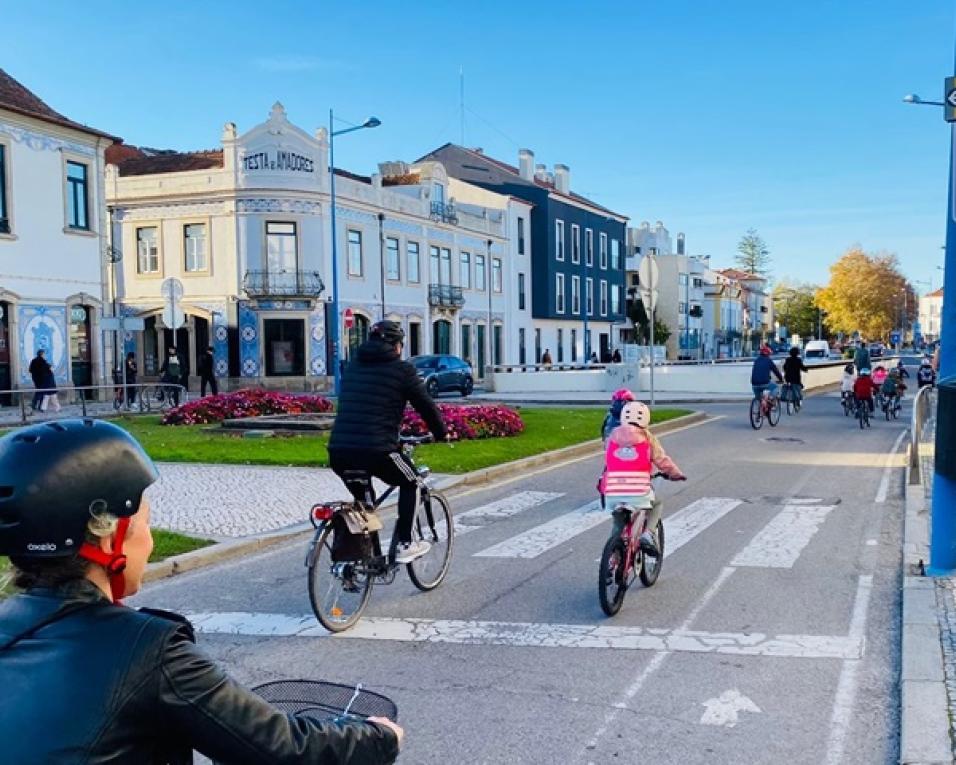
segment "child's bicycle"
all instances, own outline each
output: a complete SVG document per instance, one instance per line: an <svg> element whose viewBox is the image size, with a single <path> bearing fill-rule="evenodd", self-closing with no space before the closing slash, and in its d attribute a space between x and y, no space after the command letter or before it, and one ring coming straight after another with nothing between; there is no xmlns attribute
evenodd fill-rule
<svg viewBox="0 0 956 765"><path fill-rule="evenodd" d="M658 521L657 528L652 531L659 553L657 558L644 552L640 544L640 534L646 530L647 518L655 496L652 490L633 503L617 503L613 509L613 514L623 516L623 529L619 535L612 534L606 543L600 560L599 575L599 597L602 610L609 616L615 615L621 608L627 591L638 576L645 587L651 587L658 579L662 565L665 549L664 529L662 521ZM651 479L667 477L662 473L655 473Z"/></svg>
<svg viewBox="0 0 956 765"><path fill-rule="evenodd" d="M750 422L753 428L756 430L761 428L764 420L768 422L771 427L775 427L779 422L781 414L780 399L776 396L771 394L765 390L759 398L755 396L751 401L750 410Z"/></svg>
<svg viewBox="0 0 956 765"><path fill-rule="evenodd" d="M866 399L856 399L855 410L855 416L859 424L860 430L870 427L870 402Z"/></svg>
<svg viewBox="0 0 956 765"><path fill-rule="evenodd" d="M310 519L316 530L306 559L310 602L318 621L331 632L342 632L357 623L369 601L373 584L392 584L402 564L395 562L398 535L392 535L385 554L379 532L384 526L375 511L395 490L394 485L375 500L369 472L359 470L344 472L343 479L354 495L367 497L365 501L319 503L311 509ZM403 451L420 479L420 500L413 523L413 541L424 540L430 544L429 552L405 565L409 577L418 590L429 591L440 585L449 571L454 541L452 514L448 500L425 483L430 468L415 465L411 455L415 445L429 441L430 437L401 438Z"/></svg>
<svg viewBox="0 0 956 765"><path fill-rule="evenodd" d="M899 415L901 411L901 397L898 393L893 395L884 395L881 407L884 413L886 420L896 419Z"/></svg>
<svg viewBox="0 0 956 765"><path fill-rule="evenodd" d="M802 404L801 395L792 383L784 383L781 389L781 400L785 402L788 416L799 412Z"/></svg>
<svg viewBox="0 0 956 765"><path fill-rule="evenodd" d="M855 410L855 399L854 394L850 391L841 391L841 404L845 416L849 417Z"/></svg>

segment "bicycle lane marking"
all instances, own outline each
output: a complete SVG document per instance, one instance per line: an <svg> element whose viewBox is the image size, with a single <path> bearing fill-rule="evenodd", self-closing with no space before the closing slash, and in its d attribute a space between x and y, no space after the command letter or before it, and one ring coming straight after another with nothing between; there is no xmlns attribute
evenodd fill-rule
<svg viewBox="0 0 956 765"><path fill-rule="evenodd" d="M517 558L529 559L534 558L588 530L609 521L612 515L606 510L602 509L598 501L593 501L553 520L533 528L474 554L474 557ZM704 497L693 502L681 510L664 519L668 553L673 553L743 502L739 499L714 497Z"/></svg>
<svg viewBox="0 0 956 765"><path fill-rule="evenodd" d="M730 565L736 567L792 568L802 552L811 541L835 506L831 505L815 506L802 503L784 505L783 509L754 537L748 545L733 558Z"/></svg>
<svg viewBox="0 0 956 765"><path fill-rule="evenodd" d="M896 458L901 444L908 432L908 429L904 429L899 435L886 458L885 465L874 503L881 504L886 502L889 491L889 485L894 469L900 467Z"/></svg>

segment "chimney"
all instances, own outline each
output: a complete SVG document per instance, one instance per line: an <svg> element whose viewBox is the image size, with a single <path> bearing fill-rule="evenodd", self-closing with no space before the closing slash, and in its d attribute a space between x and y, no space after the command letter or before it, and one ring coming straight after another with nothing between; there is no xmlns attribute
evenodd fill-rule
<svg viewBox="0 0 956 765"><path fill-rule="evenodd" d="M554 168L554 177L556 190L565 195L570 194L570 168L564 164L556 164Z"/></svg>
<svg viewBox="0 0 956 765"><path fill-rule="evenodd" d="M521 178L532 182L534 178L534 152L528 149L520 149L518 154L519 158L519 174Z"/></svg>
<svg viewBox="0 0 956 765"><path fill-rule="evenodd" d="M543 182L547 180L547 169L545 164L539 164L541 163L535 165L534 179Z"/></svg>
<svg viewBox="0 0 956 765"><path fill-rule="evenodd" d="M683 233L678 233L677 238L677 255L685 255L685 237Z"/></svg>

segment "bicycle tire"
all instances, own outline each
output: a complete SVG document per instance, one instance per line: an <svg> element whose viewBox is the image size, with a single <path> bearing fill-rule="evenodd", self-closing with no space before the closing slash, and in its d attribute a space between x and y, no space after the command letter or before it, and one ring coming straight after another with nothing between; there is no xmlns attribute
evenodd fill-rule
<svg viewBox="0 0 956 765"><path fill-rule="evenodd" d="M359 571L354 571L358 592L346 592L342 578L332 571L336 567L331 558L331 544L332 524L327 522L315 541L315 548L309 560L308 573L308 592L311 606L316 617L325 629L333 633L342 632L352 627L361 617L369 601L371 594L373 577L366 572L363 577ZM356 605L347 617L340 605L340 598L346 594L358 596ZM324 588L326 595L333 594L333 598L327 610L320 602L320 596ZM324 572L329 580L328 585L323 587L318 583ZM339 613L334 613L337 608ZM336 587L340 592L336 593Z"/></svg>
<svg viewBox="0 0 956 765"><path fill-rule="evenodd" d="M771 427L776 427L780 420L781 414L781 407L779 399L775 398L771 401L767 416L767 420Z"/></svg>
<svg viewBox="0 0 956 765"><path fill-rule="evenodd" d="M416 516L412 529L413 538L423 539L433 545L427 554L412 561L406 565L408 575L413 584L421 591L430 591L439 586L447 575L450 566L454 544L454 532L453 519L447 498L436 492L430 492L429 497L431 502L429 506L423 501ZM440 563L433 578L428 579L428 572L440 556ZM437 556L431 557L442 541L447 541L444 551ZM425 525L422 516L423 509L425 516ZM441 509L436 513L436 506Z"/></svg>
<svg viewBox="0 0 956 765"><path fill-rule="evenodd" d="M623 604L627 588L625 577L627 551L623 540L618 536L612 536L606 543L600 560L598 589L601 608L607 616L614 616L619 612Z"/></svg>
<svg viewBox="0 0 956 765"><path fill-rule="evenodd" d="M763 421L763 417L760 399L755 398L751 400L750 413L750 422L753 429L758 430L762 427Z"/></svg>
<svg viewBox="0 0 956 765"><path fill-rule="evenodd" d="M639 574L642 584L646 587L650 587L654 585L659 577L663 562L665 551L664 529L662 521L659 519L655 533L656 540L659 552L659 557L655 559L645 553L641 553L642 561ZM655 561L654 565L648 568L648 560Z"/></svg>
<svg viewBox="0 0 956 765"><path fill-rule="evenodd" d="M796 405L792 398L792 393L790 397L789 395L786 400L786 410L789 417L796 413Z"/></svg>

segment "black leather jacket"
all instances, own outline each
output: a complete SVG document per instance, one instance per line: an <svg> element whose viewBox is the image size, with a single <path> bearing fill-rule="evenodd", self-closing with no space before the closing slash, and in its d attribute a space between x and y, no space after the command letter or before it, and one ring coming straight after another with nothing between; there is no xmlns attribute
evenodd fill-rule
<svg viewBox="0 0 956 765"><path fill-rule="evenodd" d="M394 733L374 723L338 724L285 715L233 681L195 646L190 624L177 615L135 610L112 604L94 585L84 580L56 590L35 589L0 603L0 760L19 765L74 763L146 764L191 762L193 748L220 763L379 765L393 763L399 751ZM12 639L43 623L39 628L5 648Z"/></svg>

